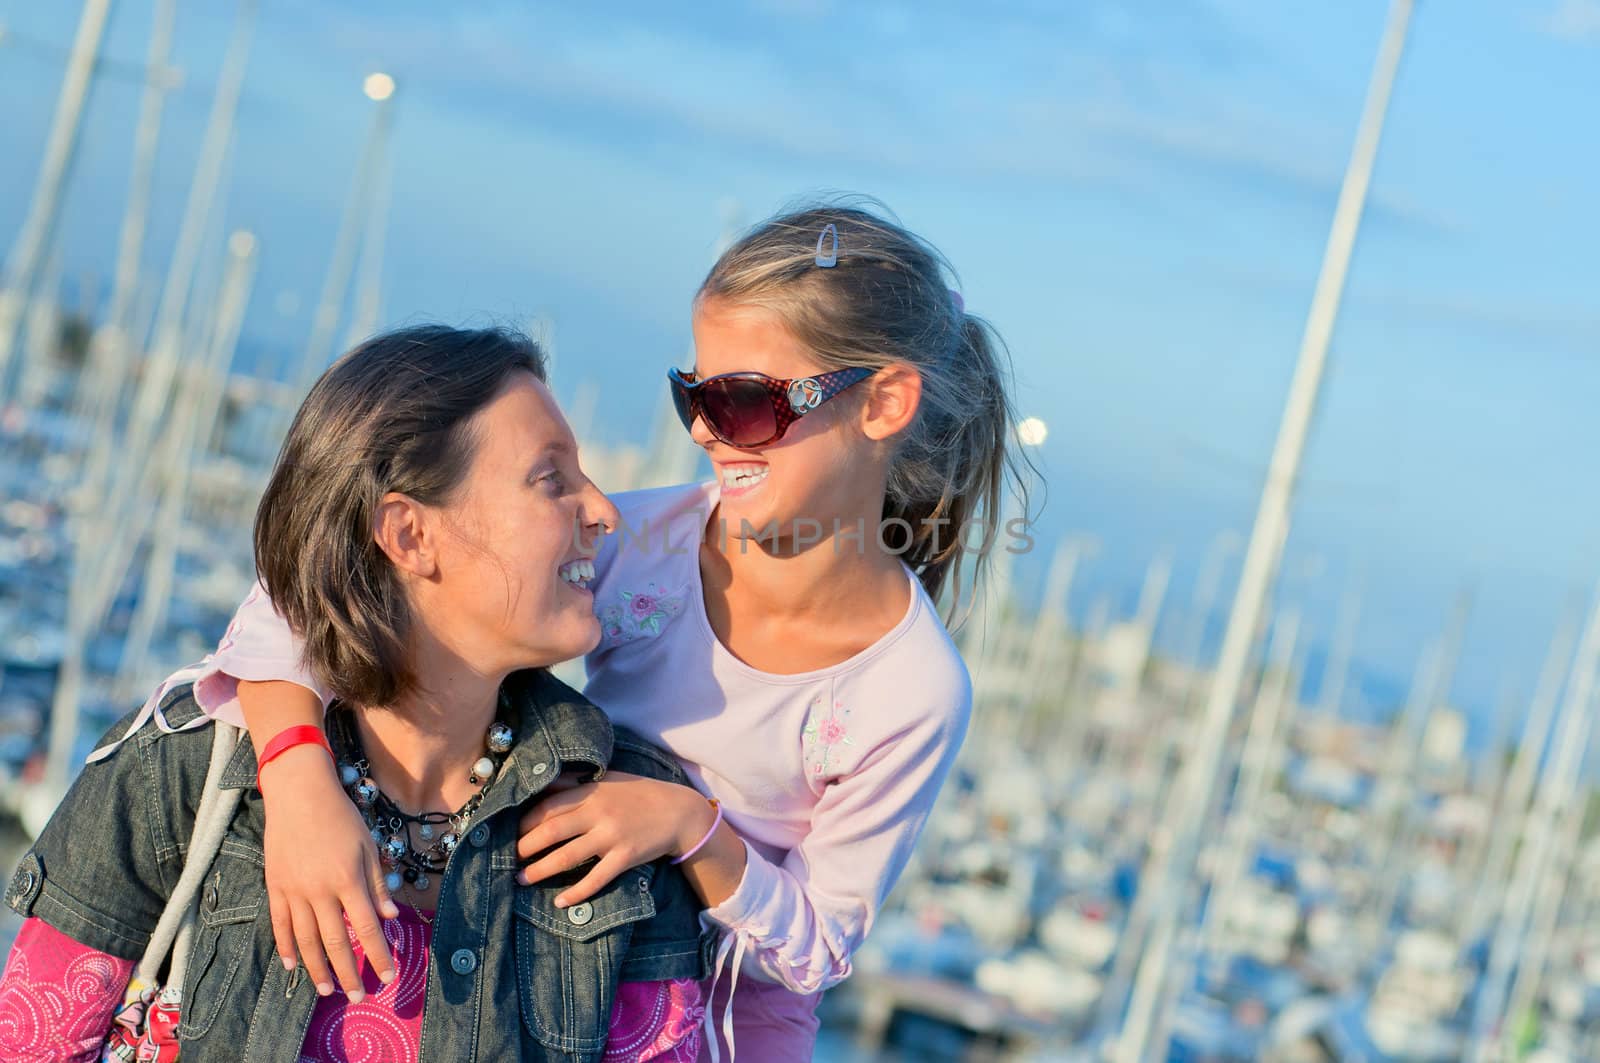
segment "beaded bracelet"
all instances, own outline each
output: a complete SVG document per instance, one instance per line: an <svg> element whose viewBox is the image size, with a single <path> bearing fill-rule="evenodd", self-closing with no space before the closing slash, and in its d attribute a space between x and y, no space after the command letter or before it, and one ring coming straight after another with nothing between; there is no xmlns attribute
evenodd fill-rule
<svg viewBox="0 0 1600 1063"><path fill-rule="evenodd" d="M715 809L715 815L712 825L700 840L690 849L672 860L670 864L677 865L682 864L693 856L710 841L723 820L723 809L718 799L708 799L709 804Z"/></svg>
<svg viewBox="0 0 1600 1063"><path fill-rule="evenodd" d="M332 759L334 753L321 727L313 725L297 725L285 729L277 734L267 743L258 759L257 780L257 790L261 789L260 772L270 762L288 750L300 745L313 744L321 746Z"/></svg>

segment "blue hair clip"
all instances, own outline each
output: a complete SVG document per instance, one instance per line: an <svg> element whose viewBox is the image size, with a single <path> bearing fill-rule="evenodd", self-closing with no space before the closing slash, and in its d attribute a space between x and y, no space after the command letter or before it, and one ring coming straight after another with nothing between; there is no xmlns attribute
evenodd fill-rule
<svg viewBox="0 0 1600 1063"><path fill-rule="evenodd" d="M838 256L838 236L835 224L829 223L823 229L819 235L816 247L815 263L818 267L827 268L833 267L837 264ZM825 253L823 249L824 241L831 236L832 241L830 250Z"/></svg>

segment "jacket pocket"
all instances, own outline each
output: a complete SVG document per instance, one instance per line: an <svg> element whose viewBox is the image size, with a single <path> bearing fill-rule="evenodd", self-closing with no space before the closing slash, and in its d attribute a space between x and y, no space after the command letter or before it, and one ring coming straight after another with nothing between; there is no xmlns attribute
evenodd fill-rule
<svg viewBox="0 0 1600 1063"><path fill-rule="evenodd" d="M551 903L556 895L580 876L561 876L533 887L518 887L516 902L516 937L518 984L521 1012L527 1033L547 1048L582 1056L597 1055L605 1046L618 975L636 925L655 916L655 902L650 891L651 867L625 871L599 894L582 903L559 909Z"/></svg>
<svg viewBox="0 0 1600 1063"><path fill-rule="evenodd" d="M199 921L183 984L179 1040L199 1039L207 1034L233 991L237 975L251 949L255 934L255 923L262 907L259 899L238 903L228 893L220 871L214 871L202 887Z"/></svg>

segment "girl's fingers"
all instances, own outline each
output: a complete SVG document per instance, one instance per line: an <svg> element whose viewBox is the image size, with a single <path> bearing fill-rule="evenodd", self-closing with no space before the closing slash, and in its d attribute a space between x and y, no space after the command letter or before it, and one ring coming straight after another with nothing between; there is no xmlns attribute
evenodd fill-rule
<svg viewBox="0 0 1600 1063"><path fill-rule="evenodd" d="M290 901L294 939L297 944L300 958L319 994L325 996L333 991L333 980L327 965L321 940L318 933L318 922L308 902L296 899Z"/></svg>
<svg viewBox="0 0 1600 1063"><path fill-rule="evenodd" d="M568 842L524 868L518 877L522 883L530 885L548 878L571 870L600 855L601 846L590 837L580 837Z"/></svg>
<svg viewBox="0 0 1600 1063"><path fill-rule="evenodd" d="M577 884L565 890L554 899L555 907L562 908L588 900L629 867L628 858L619 850L614 850L599 861Z"/></svg>
<svg viewBox="0 0 1600 1063"><path fill-rule="evenodd" d="M345 916L362 947L365 959L383 983L388 984L395 976L394 965L377 911L377 906L371 892L371 875L359 888L340 898Z"/></svg>
<svg viewBox="0 0 1600 1063"><path fill-rule="evenodd" d="M383 868L375 850L366 852L366 865L370 894L379 914L385 919L394 919L399 917L399 910L391 895L386 883Z"/></svg>
<svg viewBox="0 0 1600 1063"><path fill-rule="evenodd" d="M297 950L295 946L294 925L287 899L279 891L271 890L268 895L270 915L275 947L286 970L293 970L296 964Z"/></svg>
<svg viewBox="0 0 1600 1063"><path fill-rule="evenodd" d="M530 859L543 852L586 833L590 826L590 816L574 811L530 828L524 819L524 832L517 842L517 855L524 859Z"/></svg>
<svg viewBox="0 0 1600 1063"><path fill-rule="evenodd" d="M319 942L341 986L352 1004L361 1002L365 995L364 987L351 945L340 905L337 900L330 900L313 905L319 927Z"/></svg>
<svg viewBox="0 0 1600 1063"><path fill-rule="evenodd" d="M520 824L521 830L525 833L544 823L571 812L580 807L595 788L594 784L578 785L547 797L542 797L523 816Z"/></svg>

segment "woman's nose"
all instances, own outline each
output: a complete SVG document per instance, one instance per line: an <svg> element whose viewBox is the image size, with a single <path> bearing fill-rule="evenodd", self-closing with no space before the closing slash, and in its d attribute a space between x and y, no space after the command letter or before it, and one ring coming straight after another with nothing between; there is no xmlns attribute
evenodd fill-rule
<svg viewBox="0 0 1600 1063"><path fill-rule="evenodd" d="M601 533L608 534L615 531L621 520L619 511L610 498L590 481L580 503L580 521L586 529L598 529Z"/></svg>

